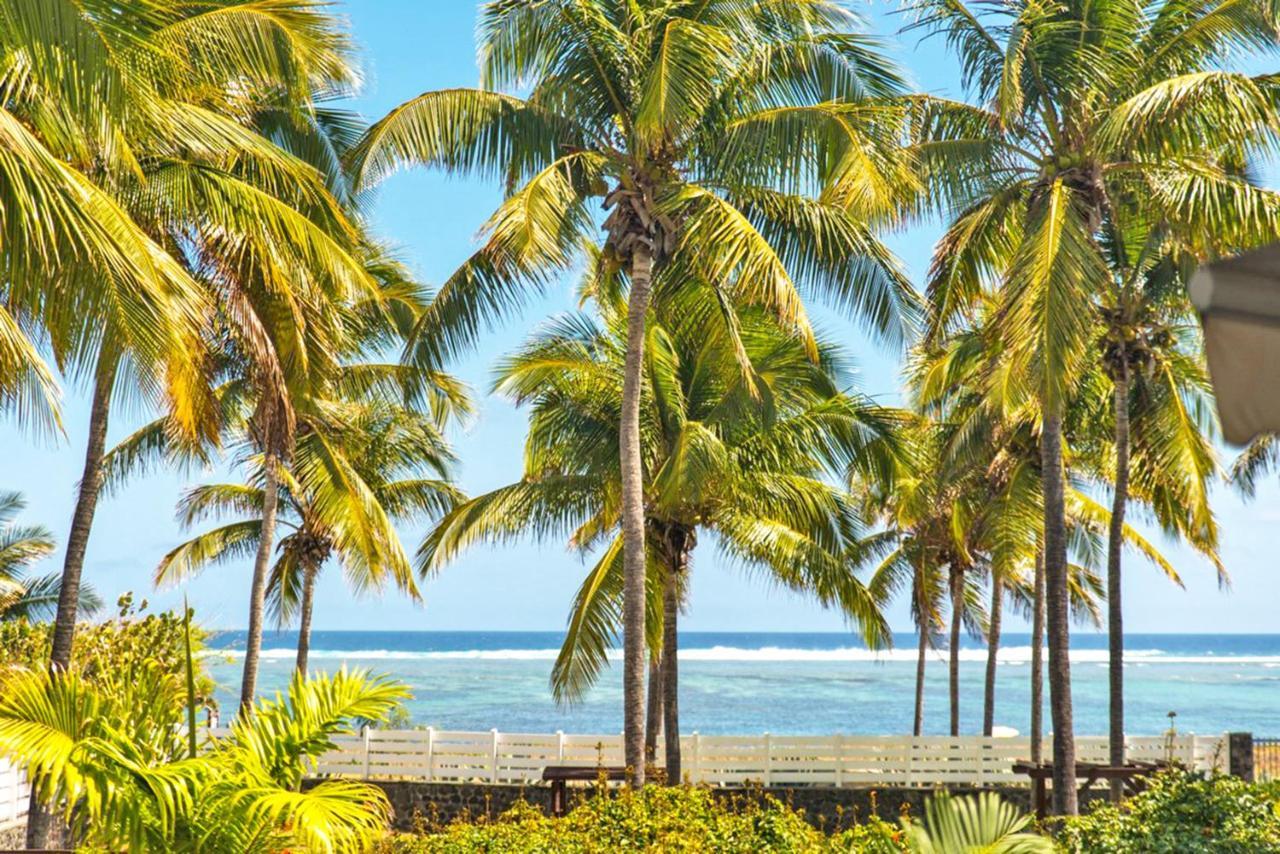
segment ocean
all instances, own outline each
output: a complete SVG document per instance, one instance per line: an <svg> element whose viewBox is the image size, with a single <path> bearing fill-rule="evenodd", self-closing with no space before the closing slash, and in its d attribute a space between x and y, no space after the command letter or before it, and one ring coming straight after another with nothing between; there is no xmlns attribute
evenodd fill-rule
<svg viewBox="0 0 1280 854"><path fill-rule="evenodd" d="M681 729L709 734L902 734L911 732L916 641L913 635L900 633L889 651L870 651L844 633L687 633L681 633ZM312 634L311 669L366 668L404 682L414 695L406 707L415 724L447 729L535 732L609 733L621 730L621 666L619 653L586 698L570 708L555 705L547 680L562 635L555 632L387 632L319 631ZM1153 634L1126 637L1126 728L1135 735L1166 732L1172 710L1178 731L1204 734L1237 731L1280 737L1280 635L1195 635ZM1106 637L1100 634L1073 634L1072 669L1076 732L1104 735L1107 727ZM1028 732L1030 637L1012 633L1005 637L998 657L996 724ZM237 707L244 632L222 632L211 638L209 660L224 717ZM986 651L971 639L961 650L961 726L964 733L980 733ZM258 690L270 694L286 687L294 662L293 632L266 633ZM942 733L948 725L946 651L931 652L927 667L925 712L927 732Z"/></svg>

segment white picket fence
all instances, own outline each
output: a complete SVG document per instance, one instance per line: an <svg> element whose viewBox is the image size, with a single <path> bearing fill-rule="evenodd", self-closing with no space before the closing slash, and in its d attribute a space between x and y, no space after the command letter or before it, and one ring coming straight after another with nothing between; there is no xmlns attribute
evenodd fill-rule
<svg viewBox="0 0 1280 854"><path fill-rule="evenodd" d="M764 734L756 736L711 736L694 733L681 737L683 773L693 782L727 787L746 784L863 786L1026 785L1027 777L1013 773L1013 763L1030 758L1029 739L1016 737L790 736ZM546 765L623 765L622 735L590 735L444 731L430 728L423 730L365 730L361 735L336 738L337 749L320 758L315 774L373 779L529 784L538 782ZM1226 737L1187 735L1128 738L1128 758L1135 760L1171 760L1197 770L1226 770ZM1105 737L1078 737L1078 761L1105 763L1108 758ZM1051 756L1050 744L1045 744L1044 757ZM213 730L215 738L228 731Z"/></svg>
<svg viewBox="0 0 1280 854"><path fill-rule="evenodd" d="M25 774L0 756L0 831L24 824L27 812L30 789L27 784Z"/></svg>
<svg viewBox="0 0 1280 854"><path fill-rule="evenodd" d="M1028 738L861 736L711 736L694 733L681 738L684 774L694 782L724 787L748 784L850 786L1026 785L1027 777L1012 772L1014 762L1030 758ZM403 779L440 782L480 782L523 785L537 783L547 765L623 765L622 735L532 734L427 730L365 730L360 735L335 738L336 749L323 756L315 769L316 775L379 779ZM1226 737L1189 735L1129 737L1127 753L1132 760L1173 760L1198 771L1226 771ZM0 831L25 822L29 791L24 774L0 757ZM1108 754L1105 737L1078 737L1077 748L1079 761L1105 762ZM227 729L207 730L212 737L225 737ZM1045 744L1044 756L1051 756L1050 745Z"/></svg>

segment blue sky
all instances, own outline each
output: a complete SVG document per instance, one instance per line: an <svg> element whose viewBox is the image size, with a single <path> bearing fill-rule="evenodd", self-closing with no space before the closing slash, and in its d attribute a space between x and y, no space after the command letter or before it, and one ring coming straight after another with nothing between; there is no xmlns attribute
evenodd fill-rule
<svg viewBox="0 0 1280 854"><path fill-rule="evenodd" d="M559 544L526 544L473 551L425 586L425 606L417 607L393 594L356 600L345 591L335 566L320 581L314 624L321 629L454 630L476 629L547 630L562 628L569 600L586 567ZM1130 632L1274 632L1274 603L1280 599L1280 574L1275 572L1275 532L1280 526L1280 488L1269 482L1250 506L1219 488L1217 506L1223 529L1223 557L1235 581L1230 593L1219 592L1210 566L1186 550L1165 544L1188 585L1178 590L1135 556L1128 560L1125 625ZM476 85L473 0L354 0L342 6L362 50L367 82L355 106L371 119L424 90ZM498 186L418 171L393 176L379 191L374 216L379 232L400 246L404 258L426 282L439 282L474 249L476 231L499 199ZM179 494L192 479L217 480L217 472L196 472L190 478L167 472L141 479L101 502L87 560L86 578L111 600L126 589L165 607L180 603L183 589L153 592L149 579L159 557L183 539L172 513ZM474 494L519 477L525 418L505 401L484 396L492 364L548 315L574 307L568 280L485 339L476 353L455 368L481 394L480 414L473 425L455 435L462 487ZM688 630L840 631L842 618L719 559L711 542L704 542L695 556L690 612L681 627ZM0 489L20 489L31 503L23 521L43 523L64 537L82 464L88 406L84 389L68 388L66 404L67 437L61 441L38 440L0 421ZM893 37L904 19L878 3L858 7L908 71L917 88L938 95L960 98L956 69L938 40L919 45L914 34ZM245 625L248 561L211 569L185 589L206 625L231 628ZM860 365L862 389L889 403L898 400L897 355L879 349L851 322L821 308L815 312L826 333L842 343ZM892 237L891 243L918 281L938 228L925 225ZM147 417L148 412L117 413L110 436L114 442ZM904 607L894 606L889 616L895 628L910 628ZM415 548L423 530L404 529L406 547ZM61 567L61 552L41 569Z"/></svg>

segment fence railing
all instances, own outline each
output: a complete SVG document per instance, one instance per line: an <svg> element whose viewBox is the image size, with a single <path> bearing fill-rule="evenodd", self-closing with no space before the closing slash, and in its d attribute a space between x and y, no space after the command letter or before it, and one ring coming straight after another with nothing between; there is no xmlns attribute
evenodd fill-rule
<svg viewBox="0 0 1280 854"><path fill-rule="evenodd" d="M24 773L0 756L0 830L4 830L24 823L28 809L30 790Z"/></svg>
<svg viewBox="0 0 1280 854"><path fill-rule="evenodd" d="M766 785L881 786L1022 785L1028 778L1012 773L1013 763L1030 758L1030 739L1017 737L789 736L766 734L755 736L707 736L694 733L681 738L683 773L693 782L725 786L755 783ZM546 765L622 765L622 735L535 734L426 730L364 730L360 735L336 737L334 750L321 757L314 771L318 775L381 779L512 784L535 784ZM1199 771L1227 771L1226 737L1187 735L1127 738L1127 756L1132 760L1170 760ZM30 791L23 773L0 757L0 831L25 821ZM1105 737L1077 737L1078 760L1102 763L1108 759ZM228 728L207 730L212 737L225 737ZM1045 743L1043 756L1051 756L1051 745Z"/></svg>
<svg viewBox="0 0 1280 854"><path fill-rule="evenodd" d="M1025 776L1013 774L1013 763L1030 758L1030 739L1017 737L789 736L767 734L752 736L712 736L693 733L681 738L683 772L692 782L716 785L813 785L856 786L1018 785L1028 783ZM622 765L622 735L538 734L427 730L365 730L361 735L335 738L336 749L321 758L315 770L319 775L446 782L537 783L546 765ZM1227 770L1225 737L1188 735L1128 737L1127 754L1131 760L1171 760L1198 771ZM1077 737L1078 761L1105 763L1108 755L1105 737ZM1052 756L1046 739L1043 756ZM213 730L215 738L228 731Z"/></svg>
<svg viewBox="0 0 1280 854"><path fill-rule="evenodd" d="M1280 779L1280 738L1253 736L1252 741L1252 762L1255 779L1262 781Z"/></svg>

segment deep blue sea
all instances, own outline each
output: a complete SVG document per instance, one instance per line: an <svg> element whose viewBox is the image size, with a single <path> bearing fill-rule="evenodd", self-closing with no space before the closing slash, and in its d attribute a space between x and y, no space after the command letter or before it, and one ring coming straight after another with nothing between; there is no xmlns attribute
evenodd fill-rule
<svg viewBox="0 0 1280 854"><path fill-rule="evenodd" d="M780 733L797 734L909 734L913 699L915 638L899 634L892 650L872 652L844 633L687 633L681 635L681 716L684 730L713 734ZM582 703L567 709L555 705L547 683L561 635L553 632L318 632L312 636L312 669L367 668L405 682L414 695L407 708L416 723L450 729L598 733L621 730L619 657ZM1155 635L1129 635L1126 640L1127 728L1132 734L1158 734L1168 729L1168 712L1175 711L1178 730L1206 734L1238 729L1280 737L1280 635ZM1102 735L1106 730L1106 637L1094 633L1073 635L1073 689L1077 733ZM1030 648L1028 635L1007 634L999 655L996 724L1027 732ZM229 713L237 702L244 633L227 631L212 638L211 661L222 708ZM985 651L971 640L961 653L962 729L980 732ZM294 661L294 633L267 632L259 689L271 693L286 686ZM927 678L926 728L942 733L947 725L945 650L930 655Z"/></svg>

